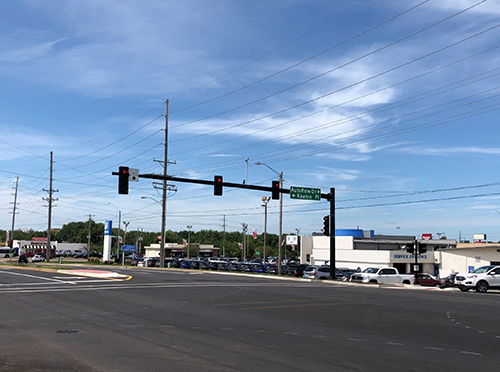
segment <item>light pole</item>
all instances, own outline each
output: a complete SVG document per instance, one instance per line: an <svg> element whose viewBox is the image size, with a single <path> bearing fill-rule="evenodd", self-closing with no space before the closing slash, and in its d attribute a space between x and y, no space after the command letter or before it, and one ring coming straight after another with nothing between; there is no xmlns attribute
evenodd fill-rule
<svg viewBox="0 0 500 372"><path fill-rule="evenodd" d="M243 183L246 184L248 184L248 180L247 182L248 176L248 163L249 159L248 156L245 160L245 178Z"/></svg>
<svg viewBox="0 0 500 372"><path fill-rule="evenodd" d="M246 243L246 234L248 226L249 225L245 223L241 223L242 227L242 241L243 245L242 254L242 262L245 262L246 254L245 255Z"/></svg>
<svg viewBox="0 0 500 372"><path fill-rule="evenodd" d="M130 223L131 222L127 222L123 221L124 226L125 224L124 232L123 245L126 245L126 238L127 228ZM125 264L125 252L122 252L122 266L126 265Z"/></svg>
<svg viewBox="0 0 500 372"><path fill-rule="evenodd" d="M266 257L266 248L267 228L267 207L269 200L270 202L270 197L268 196L266 197L262 197L262 205L265 209L265 213L264 230L264 234L263 253L263 263L265 263Z"/></svg>
<svg viewBox="0 0 500 372"><path fill-rule="evenodd" d="M278 251L279 253L278 258L278 275L281 275L282 263L282 234L283 212L283 195L281 191L283 187L283 172L278 172L266 164L261 162L257 162L256 165L264 165L279 176L279 185L280 189L279 198L280 203L279 214L279 232Z"/></svg>
<svg viewBox="0 0 500 372"><path fill-rule="evenodd" d="M119 260L115 262L119 263L120 251L120 242L121 224L121 210L118 209L113 203L109 202L108 201L108 205L112 205L114 208L118 210L119 214L118 230L117 245L117 250L116 259Z"/></svg>
<svg viewBox="0 0 500 372"><path fill-rule="evenodd" d="M296 229L297 241L297 254L299 257L299 258L301 257L300 252L300 239L299 232L300 234L300 229L296 228L295 231Z"/></svg>
<svg viewBox="0 0 500 372"><path fill-rule="evenodd" d="M192 225L187 225L188 232L188 236L187 253L187 258L190 259L190 237Z"/></svg>
<svg viewBox="0 0 500 372"><path fill-rule="evenodd" d="M142 242L143 238L142 236L142 232L143 228L138 226L136 236L136 240L137 254L140 255L141 255L141 246L140 246ZM139 228L141 232L139 236Z"/></svg>

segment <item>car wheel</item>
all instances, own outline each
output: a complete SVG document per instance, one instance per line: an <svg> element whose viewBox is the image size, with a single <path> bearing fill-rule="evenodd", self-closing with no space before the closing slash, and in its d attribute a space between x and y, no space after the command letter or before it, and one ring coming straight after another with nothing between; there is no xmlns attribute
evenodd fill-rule
<svg viewBox="0 0 500 372"><path fill-rule="evenodd" d="M481 281L477 284L476 289L476 291L480 293L486 293L488 289L488 283L485 281Z"/></svg>
<svg viewBox="0 0 500 372"><path fill-rule="evenodd" d="M460 291L464 292L468 292L469 290L469 288L465 288L461 287L460 288L459 287Z"/></svg>

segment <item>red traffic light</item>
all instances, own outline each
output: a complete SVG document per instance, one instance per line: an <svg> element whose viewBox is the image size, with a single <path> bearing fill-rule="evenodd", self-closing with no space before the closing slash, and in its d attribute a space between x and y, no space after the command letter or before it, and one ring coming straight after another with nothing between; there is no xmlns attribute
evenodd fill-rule
<svg viewBox="0 0 500 372"><path fill-rule="evenodd" d="M223 177L221 176L216 175L215 177L214 175L214 195L218 196L222 196L223 194Z"/></svg>
<svg viewBox="0 0 500 372"><path fill-rule="evenodd" d="M118 194L128 194L129 190L129 167L120 166L119 169Z"/></svg>
<svg viewBox="0 0 500 372"><path fill-rule="evenodd" d="M278 181L272 181L272 199L275 200L280 198L280 182Z"/></svg>

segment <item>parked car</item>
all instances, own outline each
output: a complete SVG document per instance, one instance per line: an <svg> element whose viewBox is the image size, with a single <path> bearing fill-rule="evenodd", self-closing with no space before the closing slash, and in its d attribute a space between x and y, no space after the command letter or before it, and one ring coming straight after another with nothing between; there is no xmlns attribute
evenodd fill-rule
<svg viewBox="0 0 500 372"><path fill-rule="evenodd" d="M19 256L18 263L26 263L27 265L28 261L28 257L26 255L22 254Z"/></svg>
<svg viewBox="0 0 500 372"><path fill-rule="evenodd" d="M444 288L455 287L455 278L457 274L456 273L440 279L440 288Z"/></svg>
<svg viewBox="0 0 500 372"><path fill-rule="evenodd" d="M437 286L441 284L440 280L437 279L426 273L417 273L419 274L415 274L414 284L420 285L423 286Z"/></svg>
<svg viewBox="0 0 500 372"><path fill-rule="evenodd" d="M308 265L303 272L303 278L310 279L315 279L318 272L319 266L317 265Z"/></svg>
<svg viewBox="0 0 500 372"><path fill-rule="evenodd" d="M73 258L87 258L88 256L87 252L85 251L83 251L75 250L73 256Z"/></svg>
<svg viewBox="0 0 500 372"><path fill-rule="evenodd" d="M414 280L414 274L400 274L396 268L392 267L369 267L361 272L357 272L351 275L351 282L369 283L388 284L411 284Z"/></svg>
<svg viewBox="0 0 500 372"><path fill-rule="evenodd" d="M263 267L263 272L270 274L277 274L278 272L278 265L276 264L265 264Z"/></svg>
<svg viewBox="0 0 500 372"><path fill-rule="evenodd" d="M471 289L475 289L478 293L486 293L490 289L500 289L500 266L492 265L480 267L469 273L461 273L457 274L455 281L456 285L461 291L465 292Z"/></svg>
<svg viewBox="0 0 500 372"><path fill-rule="evenodd" d="M302 277L305 269L310 265L302 264L298 264L294 263L292 264L288 264L283 266L282 269L282 274L285 275L289 275L297 277Z"/></svg>
<svg viewBox="0 0 500 372"><path fill-rule="evenodd" d="M39 254L35 254L32 258L32 262L43 262L45 261L45 257L43 255Z"/></svg>

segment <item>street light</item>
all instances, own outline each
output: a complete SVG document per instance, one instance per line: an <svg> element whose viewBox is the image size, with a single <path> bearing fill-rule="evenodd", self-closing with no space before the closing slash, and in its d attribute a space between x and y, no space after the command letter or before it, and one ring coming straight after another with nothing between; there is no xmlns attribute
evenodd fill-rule
<svg viewBox="0 0 500 372"><path fill-rule="evenodd" d="M188 232L188 236L187 253L187 258L190 259L190 237L192 225L187 225Z"/></svg>
<svg viewBox="0 0 500 372"><path fill-rule="evenodd" d="M143 228L138 226L136 236L136 240L137 254L140 255L141 253L141 247L143 238L142 233L143 235ZM139 229L140 231L140 236L139 233Z"/></svg>
<svg viewBox="0 0 500 372"><path fill-rule="evenodd" d="M117 247L117 251L116 258L119 259L120 249L120 243L121 225L121 210L118 209L113 203L109 202L108 201L108 205L112 205L114 208L118 210L119 214L118 230ZM117 262L119 262L118 260Z"/></svg>
<svg viewBox="0 0 500 372"><path fill-rule="evenodd" d="M127 222L123 221L123 223L125 226L124 230L123 245L126 245L126 238L127 228L130 223L131 222ZM125 252L122 252L122 266L126 265L125 264Z"/></svg>
<svg viewBox="0 0 500 372"><path fill-rule="evenodd" d="M300 235L299 237L300 229L298 228L294 229L296 230L297 240L297 256L298 254L300 259L301 258L300 243ZM302 259L301 262L302 264Z"/></svg>
<svg viewBox="0 0 500 372"><path fill-rule="evenodd" d="M245 178L243 184L248 184L247 177L248 179L248 163L249 159L248 156L245 160Z"/></svg>
<svg viewBox="0 0 500 372"><path fill-rule="evenodd" d="M281 243L282 238L282 234L283 212L283 195L281 191L283 187L283 172L279 172L272 168L268 165L264 163L258 162L257 161L256 165L263 165L265 166L278 175L279 175L279 184L280 188L279 199L280 203L279 216L279 237L278 246L279 244L278 251L279 252L278 259L278 275L281 275L282 263L282 241Z"/></svg>
<svg viewBox="0 0 500 372"><path fill-rule="evenodd" d="M262 205L265 209L265 213L264 230L264 235L263 254L263 263L265 263L266 257L266 247L267 227L267 207L269 200L270 202L270 197L268 196L266 197L262 197Z"/></svg>

